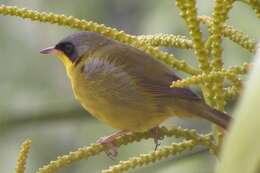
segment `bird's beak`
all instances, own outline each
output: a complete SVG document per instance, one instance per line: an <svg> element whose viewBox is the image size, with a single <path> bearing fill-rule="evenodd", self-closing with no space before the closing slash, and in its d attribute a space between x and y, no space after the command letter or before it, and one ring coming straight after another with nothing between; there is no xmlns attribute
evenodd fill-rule
<svg viewBox="0 0 260 173"><path fill-rule="evenodd" d="M57 57L65 64L71 64L71 60L70 62L69 59L63 52L59 50L54 47L50 47L43 49L39 52L43 54L48 54L53 55Z"/></svg>
<svg viewBox="0 0 260 173"><path fill-rule="evenodd" d="M50 54L55 56L59 56L58 57L64 54L62 52L58 50L53 47L47 47L49 48L42 49L40 52L40 53L45 54Z"/></svg>
<svg viewBox="0 0 260 173"><path fill-rule="evenodd" d="M40 52L40 53L45 54L54 54L55 50L55 48L53 47L47 47L49 48L42 49Z"/></svg>

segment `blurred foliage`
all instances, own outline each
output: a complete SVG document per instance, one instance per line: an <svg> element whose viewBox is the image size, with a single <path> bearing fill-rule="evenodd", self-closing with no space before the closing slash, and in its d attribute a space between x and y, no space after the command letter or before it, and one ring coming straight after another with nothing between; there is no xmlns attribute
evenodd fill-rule
<svg viewBox="0 0 260 173"><path fill-rule="evenodd" d="M224 146L222 154L222 161L218 168L218 173L259 173L260 169L260 147L260 141L256 134L259 130L260 126L259 106L260 98L260 80L259 76L260 70L260 51L258 47L255 59L254 68L249 76L247 83L246 82L245 90L234 114L236 118L230 131L226 138L227 139Z"/></svg>
<svg viewBox="0 0 260 173"><path fill-rule="evenodd" d="M28 166L30 170L35 170L48 161L63 153L96 140L100 136L111 133L112 129L102 124L98 123L90 117L84 117L82 112L75 102L70 90L68 81L65 77L62 65L50 59L41 57L38 53L39 49L55 42L72 31L52 25L50 26L6 17L1 17L0 36L3 40L0 46L2 63L0 70L1 74L0 121L0 133L1 137L0 152L10 157L0 159L0 165L1 171L6 172L12 169L14 159L18 153L17 144L29 136L34 142ZM73 5L59 1L35 1L30 0L26 1L2 1L7 5L25 6L32 9L68 14L82 18L90 19L123 30L128 33L137 34L171 33L175 34L188 35L188 31L180 17L172 0L158 1L139 0L125 1L114 0L108 1L104 0L96 1L73 1ZM237 3L229 14L233 26L240 29L256 39L259 35L258 29L259 23L254 12L242 3ZM182 169L171 162L157 164L156 168L139 170L141 171L156 172L160 171L171 172L180 170L190 172L212 172L212 159L207 159L207 153L202 155L196 155L193 160L194 164L184 163ZM240 64L245 61L250 61L250 54L235 44L228 44L224 39L223 46L223 59L225 67L232 65ZM102 155L96 159L84 161L64 170L68 172L81 172L85 170L96 172L102 168L115 163ZM140 152L145 153L153 149L150 141L137 144L120 149L119 161ZM195 65L196 61L191 51L184 51L172 48L168 50L187 62ZM210 15L212 11L213 1L198 1L197 5L199 14ZM203 37L208 36L203 31ZM200 123L196 127L201 128ZM169 144L171 140L165 142Z"/></svg>

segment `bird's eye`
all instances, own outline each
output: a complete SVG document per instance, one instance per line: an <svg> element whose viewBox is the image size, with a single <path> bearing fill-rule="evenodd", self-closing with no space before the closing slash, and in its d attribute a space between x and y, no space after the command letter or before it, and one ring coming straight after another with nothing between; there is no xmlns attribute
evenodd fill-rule
<svg viewBox="0 0 260 173"><path fill-rule="evenodd" d="M65 54L67 54L69 56L73 54L74 50L74 46L70 43L65 43L67 44L64 44L63 50Z"/></svg>
<svg viewBox="0 0 260 173"><path fill-rule="evenodd" d="M69 42L60 42L62 43L58 43L55 47L55 49L60 50L62 52L73 62L76 60L78 55L77 54L76 48L75 47L73 43Z"/></svg>

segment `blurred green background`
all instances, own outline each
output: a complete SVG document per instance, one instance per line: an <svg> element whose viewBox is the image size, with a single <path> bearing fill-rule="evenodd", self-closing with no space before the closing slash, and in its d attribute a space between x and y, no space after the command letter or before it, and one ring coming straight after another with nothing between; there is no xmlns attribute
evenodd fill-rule
<svg viewBox="0 0 260 173"><path fill-rule="evenodd" d="M74 98L62 64L54 57L41 55L38 50L52 45L65 36L76 31L64 27L23 20L13 17L0 16L0 57L1 61L0 68L0 172L13 172L20 145L27 138L33 139L33 143L28 162L28 172L34 172L40 167L54 159L59 155L63 154L94 142L100 137L110 134L115 130L97 121L81 108ZM105 24L125 31L131 34L146 34L167 33L188 35L184 22L179 16L173 0L98 0L76 0L72 1L58 0L0 0L1 4L18 6L37 10L69 15ZM165 173L179 172L186 173L211 173L214 166L214 158L207 153L202 147L191 153L186 153L176 158L172 158L149 167L137 170L136 172ZM126 159L139 153L145 153L154 149L154 145L152 140L121 147L117 161L113 161L104 154L77 163L59 172L72 172L77 173L86 172L97 172L115 163L119 160ZM260 35L259 30L260 23L252 9L244 4L236 3L235 7L231 10L229 23L257 39ZM225 39L223 44L225 66L238 64L252 60L251 54L233 43ZM188 120L174 120L175 124L181 124L186 127L193 127L205 132L209 127L208 123L197 120ZM213 0L200 0L198 3L199 15L211 15ZM178 57L184 58L190 63L195 64L194 57L191 51L170 49ZM163 144L170 144L174 139L164 139ZM170 119L166 124L170 126L174 123Z"/></svg>

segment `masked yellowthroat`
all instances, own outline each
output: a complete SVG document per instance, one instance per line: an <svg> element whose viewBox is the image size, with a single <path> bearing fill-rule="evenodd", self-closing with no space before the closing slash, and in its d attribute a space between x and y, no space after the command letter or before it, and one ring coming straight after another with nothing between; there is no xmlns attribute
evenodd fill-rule
<svg viewBox="0 0 260 173"><path fill-rule="evenodd" d="M170 88L171 82L180 79L174 72L174 71L144 52L128 45L110 39L93 32L80 32L71 35L63 39L53 47L47 48L40 52L44 54L52 54L57 56L63 63L71 83L74 94L76 98L86 110L99 120L110 125L115 128L121 130L120 132L103 139L101 143L110 145L114 138L123 134L129 131L134 132L144 131L156 127L162 122L171 116L188 117L200 117L208 120L226 129L230 120L229 116L206 105L203 100L188 88Z"/></svg>

